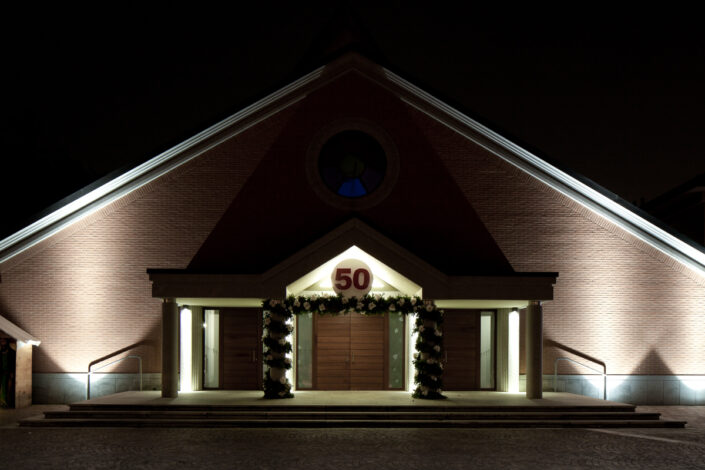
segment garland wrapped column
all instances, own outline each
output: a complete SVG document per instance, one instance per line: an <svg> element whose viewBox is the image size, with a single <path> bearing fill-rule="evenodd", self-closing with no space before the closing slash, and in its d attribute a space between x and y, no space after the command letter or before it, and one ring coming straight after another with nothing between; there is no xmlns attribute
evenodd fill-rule
<svg viewBox="0 0 705 470"><path fill-rule="evenodd" d="M446 398L442 393L442 376L443 372L442 355L443 350L441 325L443 320L443 312L437 309L432 302L426 301L424 306L418 309L414 331L418 334L416 344L417 353L415 354L414 363L416 371L415 378L416 389L413 393L413 398L430 399L441 399Z"/></svg>
<svg viewBox="0 0 705 470"><path fill-rule="evenodd" d="M264 356L264 362L267 366L264 378L264 398L292 398L291 385L286 376L286 371L292 367L291 360L285 356L292 351L292 346L288 339L293 327L286 322L292 318L292 313L283 302L275 300L269 300L264 302L264 326L263 330Z"/></svg>

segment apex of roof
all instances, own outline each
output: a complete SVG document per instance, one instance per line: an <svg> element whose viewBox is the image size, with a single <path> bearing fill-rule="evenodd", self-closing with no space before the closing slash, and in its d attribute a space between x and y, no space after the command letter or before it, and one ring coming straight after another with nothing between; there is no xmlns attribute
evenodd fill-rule
<svg viewBox="0 0 705 470"><path fill-rule="evenodd" d="M343 74L355 71L380 84L403 101L514 166L614 223L644 242L666 254L696 272L705 275L705 247L680 239L661 227L645 213L583 177L567 173L522 147L486 127L459 110L406 80L399 75L355 52L347 51L326 65L319 67L148 161L87 191L76 193L76 197L23 229L0 241L0 265L74 223L195 158L214 146L238 134L283 109L304 98L307 94Z"/></svg>

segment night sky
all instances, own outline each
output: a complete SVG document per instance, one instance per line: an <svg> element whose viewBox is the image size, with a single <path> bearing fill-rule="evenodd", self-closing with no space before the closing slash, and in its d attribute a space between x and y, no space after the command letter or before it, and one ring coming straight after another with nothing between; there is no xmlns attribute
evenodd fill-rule
<svg viewBox="0 0 705 470"><path fill-rule="evenodd" d="M38 213L103 176L138 165L312 69L306 67L322 59L326 32L340 22L340 9L330 2L318 7L277 3L233 11L105 11L29 9L8 12L0 29L3 55L2 158L0 169L0 195L2 202L1 239L32 221ZM390 6L381 8L356 3L351 12L384 65L560 167L580 173L628 201L649 200L705 171L705 34L695 11L552 11L553 17L539 11L490 11Z"/></svg>

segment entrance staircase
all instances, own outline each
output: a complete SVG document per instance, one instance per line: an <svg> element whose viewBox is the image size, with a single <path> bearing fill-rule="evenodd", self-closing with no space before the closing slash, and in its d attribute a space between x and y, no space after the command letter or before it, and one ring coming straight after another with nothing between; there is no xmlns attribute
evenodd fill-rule
<svg viewBox="0 0 705 470"><path fill-rule="evenodd" d="M285 428L684 428L686 422L662 420L659 413L637 412L635 406L622 404L574 406L456 406L312 405L158 405L136 404L99 404L85 402L70 405L69 411L45 412L45 417L22 420L19 425L26 427L178 427Z"/></svg>

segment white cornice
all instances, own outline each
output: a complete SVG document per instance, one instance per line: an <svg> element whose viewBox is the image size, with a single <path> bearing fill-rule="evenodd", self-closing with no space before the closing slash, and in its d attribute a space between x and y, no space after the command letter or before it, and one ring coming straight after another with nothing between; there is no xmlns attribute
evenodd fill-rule
<svg viewBox="0 0 705 470"><path fill-rule="evenodd" d="M382 81L386 80L403 91L400 96L404 101L561 193L569 197L627 231L639 239L699 273L705 275L705 253L677 238L606 196L482 125L385 68L373 68L382 71ZM0 263L4 262L79 220L99 210L132 191L149 183L306 96L305 88L323 77L326 67L321 67L201 132L189 139L67 204L12 235L0 241ZM347 63L347 67L357 69L358 59ZM367 69L363 74L378 74Z"/></svg>
<svg viewBox="0 0 705 470"><path fill-rule="evenodd" d="M484 126L390 71L384 68L385 78L411 95L412 99L401 95L401 99L420 111L491 152L495 155L529 174L554 189L576 201L622 228L642 241L673 258L687 267L705 275L705 253L674 236L601 193Z"/></svg>
<svg viewBox="0 0 705 470"><path fill-rule="evenodd" d="M324 67L320 67L312 72L212 126L179 144L63 206L8 237L0 241L0 264L10 259L76 222L105 207L109 204L195 158L226 140L244 131L304 97L299 91L320 77ZM248 119L260 112L263 113L254 119Z"/></svg>

